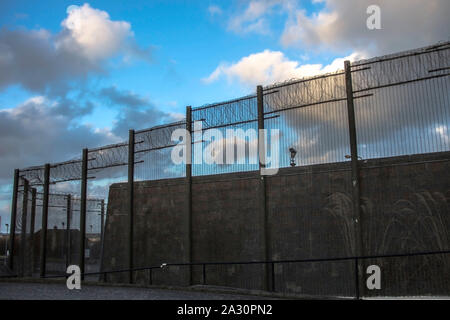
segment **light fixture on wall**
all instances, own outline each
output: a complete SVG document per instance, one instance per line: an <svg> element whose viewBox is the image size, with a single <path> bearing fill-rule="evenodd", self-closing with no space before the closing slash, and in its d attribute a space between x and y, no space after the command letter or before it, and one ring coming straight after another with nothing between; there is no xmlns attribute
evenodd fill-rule
<svg viewBox="0 0 450 320"><path fill-rule="evenodd" d="M296 166L295 159L295 155L296 157L297 152L294 148L290 147L292 148L289 148L290 156L290 166L292 167Z"/></svg>

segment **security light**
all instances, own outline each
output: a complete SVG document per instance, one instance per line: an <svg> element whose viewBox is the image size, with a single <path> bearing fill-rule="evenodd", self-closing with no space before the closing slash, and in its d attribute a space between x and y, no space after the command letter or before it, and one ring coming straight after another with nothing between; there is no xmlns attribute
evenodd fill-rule
<svg viewBox="0 0 450 320"><path fill-rule="evenodd" d="M294 148L290 147L292 148L289 148L290 156L290 164L292 167L296 166L295 159L295 155L296 157L297 152Z"/></svg>

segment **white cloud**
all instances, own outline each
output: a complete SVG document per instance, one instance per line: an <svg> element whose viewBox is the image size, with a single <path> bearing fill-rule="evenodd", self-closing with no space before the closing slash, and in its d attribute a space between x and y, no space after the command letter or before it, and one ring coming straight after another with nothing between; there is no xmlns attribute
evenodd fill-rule
<svg viewBox="0 0 450 320"><path fill-rule="evenodd" d="M221 15L222 14L222 10L219 6L215 5L210 5L208 8L208 10L211 16L217 15Z"/></svg>
<svg viewBox="0 0 450 320"><path fill-rule="evenodd" d="M234 32L239 33L251 33L268 34L270 33L270 29L268 20L266 19L266 15L270 12L273 7L277 5L289 1L277 0L253 0L249 2L249 3L244 12L235 15L229 19L228 24L228 29Z"/></svg>
<svg viewBox="0 0 450 320"><path fill-rule="evenodd" d="M104 72L105 64L110 57L122 55L126 61L131 57L147 60L151 58L149 49L142 48L137 45L134 39L130 24L123 21L113 21L106 12L95 9L86 4L80 7L70 5L66 19L61 22L62 29L57 35L43 29L37 30L15 29L0 28L0 88L15 84L19 84L29 90L36 92L46 92L49 88L60 93L67 89L68 83L86 79L91 74Z"/></svg>
<svg viewBox="0 0 450 320"><path fill-rule="evenodd" d="M85 108L76 104L66 106L67 101L52 101L42 96L36 96L13 108L0 110L0 181L10 178L14 168L18 168L50 162L64 161L80 154L83 147L91 147L118 142L120 139L109 131L105 130L96 131L86 125L77 125L72 120Z"/></svg>
<svg viewBox="0 0 450 320"><path fill-rule="evenodd" d="M295 46L305 49L312 49L344 51L350 48L355 51L363 49L369 51L371 55L384 54L424 46L443 40L449 40L448 19L450 15L450 0L429 0L425 2L421 0L360 0L356 1L350 0L320 0L324 5L324 9L311 15L307 14L305 10L299 8L291 13L281 37L281 43L286 46ZM368 5L378 5L381 10L381 30L369 30L366 25L366 21L369 16L366 12Z"/></svg>
<svg viewBox="0 0 450 320"><path fill-rule="evenodd" d="M280 36L281 44L287 47L297 47L304 50L344 52L364 50L372 55L380 55L429 45L442 40L449 40L448 21L450 14L450 1L444 0L312 0L314 5L318 4L323 8L312 12L306 10L303 1L295 0L250 0L243 2L228 20L228 30L240 34L252 33L267 34L273 33L270 27L271 21L286 17L284 29ZM366 10L371 5L378 5L381 10L381 30L369 30L366 25L366 21L369 16Z"/></svg>
<svg viewBox="0 0 450 320"><path fill-rule="evenodd" d="M229 82L236 79L241 83L250 87L258 85L265 85L277 82L285 81L294 78L300 78L325 73L332 72L343 68L344 59L352 61L364 58L364 53L354 53L346 57L333 60L329 65L315 64L305 64L301 65L298 61L289 60L282 52L278 51L265 50L265 51L244 57L237 62L232 64L226 63L222 63L207 77L202 80L206 83L210 83L216 81L224 76Z"/></svg>
<svg viewBox="0 0 450 320"><path fill-rule="evenodd" d="M115 54L123 48L127 39L133 36L130 24L124 21L111 21L107 12L92 8L87 3L82 6L69 6L68 15L66 19L62 21L61 25L64 29L63 33L64 35L55 45L73 46L73 42L80 47L84 55L91 60L99 60L107 58Z"/></svg>

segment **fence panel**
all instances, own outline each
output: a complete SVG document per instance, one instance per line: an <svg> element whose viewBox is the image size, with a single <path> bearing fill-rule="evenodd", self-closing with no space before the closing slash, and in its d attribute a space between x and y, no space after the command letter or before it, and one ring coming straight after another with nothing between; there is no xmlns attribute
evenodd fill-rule
<svg viewBox="0 0 450 320"><path fill-rule="evenodd" d="M279 129L279 168L290 167L291 157L290 148L294 148L297 153L294 159L295 164L299 166L346 161L346 155L350 154L349 146L348 121L346 103L345 78L343 72L339 72L309 79L288 82L281 84L270 86L264 88L264 102L265 128L270 130Z"/></svg>
<svg viewBox="0 0 450 320"><path fill-rule="evenodd" d="M151 186L141 181L181 178L186 177L186 164L182 162L178 164L172 161L172 152L177 152L177 156L183 156L182 151L178 152L174 147L179 144L180 146L184 145L184 141L178 141L178 133L184 137L186 126L185 120L135 132L134 138L135 142L134 159L135 164L134 173L134 181L136 181L134 189L134 212L139 213L134 215L133 238L133 267L138 268L153 265L159 265L167 261L169 255L180 259L184 258L183 243L186 236L180 222L184 220L186 215L184 210L172 210L174 206L169 204L160 197L153 195ZM183 269L176 273L171 272L165 273L156 272L153 280L155 284L176 285L186 285L188 278L188 270ZM169 236L173 239L179 239L179 246L173 248L170 253L166 251L166 256L161 258L155 253L161 246L161 242ZM133 272L133 282L144 284L149 281L147 271ZM152 203L164 210L165 215L161 216L148 209ZM178 201L184 201L183 194L179 194ZM165 192L173 192L168 185ZM172 135L176 135L175 140L172 140ZM115 229L109 231L115 233Z"/></svg>
<svg viewBox="0 0 450 320"><path fill-rule="evenodd" d="M450 79L449 75L450 55L450 47L447 45L435 50L421 50L403 53L352 63L353 91L357 94L373 94L369 97L355 100L355 109L359 155L364 159L447 151L450 151Z"/></svg>
<svg viewBox="0 0 450 320"><path fill-rule="evenodd" d="M119 198L120 190L127 188L128 150L128 144L125 142L117 144L88 150L88 159L86 225L85 252L85 272L99 272L103 267L103 259L107 260L112 269L124 269L129 267L128 262L129 222L128 197ZM118 274L110 277L107 281L116 280L125 280L126 274ZM109 225L120 225L120 229L115 232L109 231ZM114 247L104 247L105 236L110 243L115 243ZM99 275L93 275L90 279L99 279ZM102 206L104 217L102 228ZM115 202L110 202L111 197Z"/></svg>
<svg viewBox="0 0 450 320"><path fill-rule="evenodd" d="M258 130L257 119L257 100L254 95L226 102L204 106L192 109L192 142L193 140L192 151L193 159L192 172L193 176L217 174L258 170L257 143L257 134Z"/></svg>
<svg viewBox="0 0 450 320"><path fill-rule="evenodd" d="M151 129L140 130L135 132L135 160L134 181L154 180L185 177L185 165L172 163L171 155L174 147L181 142L172 140L172 134L177 130L186 128L185 122L181 121L165 125L149 128Z"/></svg>

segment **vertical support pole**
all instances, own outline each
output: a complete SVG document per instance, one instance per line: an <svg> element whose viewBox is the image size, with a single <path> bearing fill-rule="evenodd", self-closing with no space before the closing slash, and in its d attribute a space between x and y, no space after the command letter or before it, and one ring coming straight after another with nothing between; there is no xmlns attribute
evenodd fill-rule
<svg viewBox="0 0 450 320"><path fill-rule="evenodd" d="M28 200L29 184L28 179L22 178L24 183L23 190L22 206L21 227L21 231L20 254L20 260L19 277L23 277L25 273L25 266L26 246L27 248L26 241L27 218L28 206Z"/></svg>
<svg viewBox="0 0 450 320"><path fill-rule="evenodd" d="M206 285L206 266L204 263L202 266L202 284L205 285Z"/></svg>
<svg viewBox="0 0 450 320"><path fill-rule="evenodd" d="M263 249L264 260L267 261L271 259L270 246L270 242L268 226L268 215L266 197L266 184L264 172L266 161L265 157L266 153L265 149L264 118L263 93L263 89L262 86L257 86L257 103L258 125L258 147L260 179L260 196L262 220L263 240L264 251ZM270 281L270 270L267 263L264 266L264 286L265 290L270 290L271 286Z"/></svg>
<svg viewBox="0 0 450 320"><path fill-rule="evenodd" d="M359 267L358 258L355 258L354 265L355 263L354 273L355 271L355 294L356 300L359 300L360 298L360 293L359 276Z"/></svg>
<svg viewBox="0 0 450 320"><path fill-rule="evenodd" d="M105 202L103 198L101 201L101 211L100 215L101 221L101 230L100 239L101 243L100 262L100 271L103 271L104 265L104 239L105 221L104 223L105 215ZM106 274L107 273L100 274L99 281L107 282L105 281L107 281Z"/></svg>
<svg viewBox="0 0 450 320"><path fill-rule="evenodd" d="M44 173L43 197L42 210L42 225L41 229L40 258L40 276L41 278L45 277L46 273L46 263L47 241L47 232L48 216L49 194L50 172L50 164L45 164Z"/></svg>
<svg viewBox="0 0 450 320"><path fill-rule="evenodd" d="M86 147L82 152L82 174L81 181L80 218L80 243L79 254L80 258L79 264L81 275L81 279L84 280L85 264L85 252L86 230L86 220L87 198L87 184L88 162L88 150Z"/></svg>
<svg viewBox="0 0 450 320"><path fill-rule="evenodd" d="M104 228L105 210L105 203L103 198L101 201L101 210L100 217L101 227L100 240L103 244L104 236Z"/></svg>
<svg viewBox="0 0 450 320"><path fill-rule="evenodd" d="M271 285L270 290L273 292L275 292L275 263L272 262L271 265Z"/></svg>
<svg viewBox="0 0 450 320"><path fill-rule="evenodd" d="M66 246L66 270L69 265L70 265L71 255L71 243L70 245L71 239L70 233L71 221L71 196L72 195L68 194L66 200L67 200L66 209L66 234L65 238Z"/></svg>
<svg viewBox="0 0 450 320"><path fill-rule="evenodd" d="M192 229L192 113L191 106L186 106L186 136L185 140L186 148L186 187L187 214L187 252L187 257L188 263L192 263L193 258ZM193 284L192 266L190 264L189 269L189 285Z"/></svg>
<svg viewBox="0 0 450 320"><path fill-rule="evenodd" d="M15 233L16 227L17 205L18 192L19 176L19 169L15 169L14 172L13 193L11 209L10 235L9 240L10 244L9 246L10 250L8 260L8 266L10 270L13 270L14 264L13 266L13 262L15 251Z"/></svg>
<svg viewBox="0 0 450 320"><path fill-rule="evenodd" d="M30 232L30 238L29 242L31 247L31 266L30 271L31 269L31 275L33 274L35 266L35 235L34 237L35 229L35 225L36 205L36 196L37 192L35 187L31 189L32 194L31 207L31 211Z"/></svg>
<svg viewBox="0 0 450 320"><path fill-rule="evenodd" d="M266 161L265 157L266 153L265 150L264 127L264 116L263 93L263 89L261 85L257 86L257 103L258 125L258 146L259 162L260 176L262 171L265 167Z"/></svg>
<svg viewBox="0 0 450 320"><path fill-rule="evenodd" d="M135 134L134 130L129 130L128 160L128 190L129 212L129 265L129 284L133 283L133 271L130 270L133 269L133 260L134 224L134 161L135 139Z"/></svg>
<svg viewBox="0 0 450 320"><path fill-rule="evenodd" d="M362 230L360 202L360 183L358 161L357 142L356 125L353 94L351 68L350 63L348 60L344 62L345 72L345 77L347 101L347 108L349 128L349 136L351 156L351 176L352 188L353 210L353 217L356 246L356 255L361 256L363 252ZM357 294L359 297L360 289L360 285L358 282Z"/></svg>
<svg viewBox="0 0 450 320"><path fill-rule="evenodd" d="M148 269L148 284L151 285L152 285L152 268Z"/></svg>

